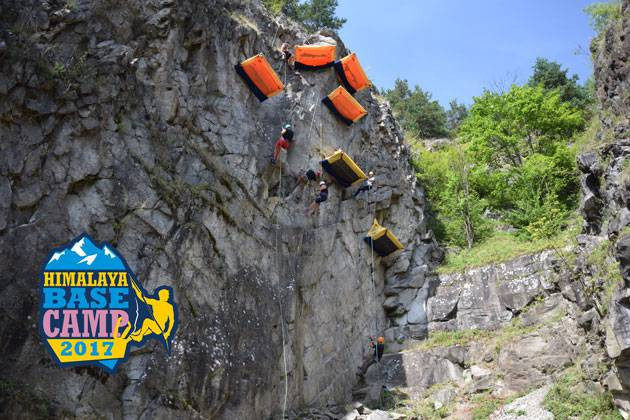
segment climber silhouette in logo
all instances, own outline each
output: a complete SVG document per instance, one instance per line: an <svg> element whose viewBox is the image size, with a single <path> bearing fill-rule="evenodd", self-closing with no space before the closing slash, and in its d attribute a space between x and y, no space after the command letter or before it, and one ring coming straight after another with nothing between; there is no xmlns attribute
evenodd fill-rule
<svg viewBox="0 0 630 420"><path fill-rule="evenodd" d="M170 335L175 322L175 315L172 302L170 302L170 291L165 288L158 289L158 299L150 298L144 295L132 279L131 285L138 299L149 307L150 317L145 318L140 329L132 333L129 338L137 342L143 341L144 337L151 334L155 334L164 338L168 351L168 344Z"/></svg>

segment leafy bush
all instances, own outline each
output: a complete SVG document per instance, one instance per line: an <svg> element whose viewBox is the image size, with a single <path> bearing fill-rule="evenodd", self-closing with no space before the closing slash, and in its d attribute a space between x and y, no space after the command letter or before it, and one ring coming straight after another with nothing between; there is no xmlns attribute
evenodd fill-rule
<svg viewBox="0 0 630 420"><path fill-rule="evenodd" d="M311 33L321 29L339 30L347 20L336 16L337 0L310 0L306 1L292 0L263 0L263 4L270 10L276 14L281 13L302 23Z"/></svg>
<svg viewBox="0 0 630 420"><path fill-rule="evenodd" d="M568 140L584 126L584 120L580 111L562 99L557 89L546 91L542 85L526 86L514 86L505 94L486 92L475 100L468 117L461 126L460 134L469 147L470 159L477 163L476 171L485 175L475 177L474 186L480 197L487 198L488 204L523 234L535 239L552 237L562 228L567 217L576 205L578 186L574 151L568 145Z"/></svg>
<svg viewBox="0 0 630 420"><path fill-rule="evenodd" d="M449 101L449 108L446 112L447 121L446 123L446 127L449 133L450 137L455 138L458 132L461 123L465 120L468 115L468 108L465 104L461 104L454 100Z"/></svg>
<svg viewBox="0 0 630 420"><path fill-rule="evenodd" d="M461 145L453 144L435 152L431 152L416 144L415 148L419 151L418 158L413 161L419 178L425 185L431 206L431 225L438 239L449 244L471 248L474 243L485 238L490 231L488 221L482 216L488 204L474 188L475 178L481 175L477 172L466 151Z"/></svg>
<svg viewBox="0 0 630 420"><path fill-rule="evenodd" d="M590 23L594 30L599 33L603 31L611 21L617 20L621 19L620 1L614 1L610 2L600 2L594 3L586 7L584 10L590 17Z"/></svg>
<svg viewBox="0 0 630 420"><path fill-rule="evenodd" d="M392 108L402 127L408 135L421 138L435 138L447 136L449 132L446 126L447 122L447 115L445 111L437 101L432 99L431 93L424 91L417 85L412 90L409 86L407 80L396 79L394 88L384 91L384 94L391 104Z"/></svg>
<svg viewBox="0 0 630 420"><path fill-rule="evenodd" d="M570 77L567 74L567 70L562 68L559 63L539 57L533 67L533 74L527 83L531 86L542 86L545 91L557 90L562 101L568 102L573 106L584 111L593 101L593 94L589 85L579 86L578 81L579 77L575 74Z"/></svg>
<svg viewBox="0 0 630 420"><path fill-rule="evenodd" d="M471 149L476 159L491 166L493 169L507 166L518 167L522 165L525 157L535 153L552 156L558 146L565 144L570 137L584 127L585 122L580 111L561 99L558 91L546 92L542 86L513 86L506 94L499 94L487 91L480 97L476 97L469 116L461 127L461 136L471 144Z"/></svg>

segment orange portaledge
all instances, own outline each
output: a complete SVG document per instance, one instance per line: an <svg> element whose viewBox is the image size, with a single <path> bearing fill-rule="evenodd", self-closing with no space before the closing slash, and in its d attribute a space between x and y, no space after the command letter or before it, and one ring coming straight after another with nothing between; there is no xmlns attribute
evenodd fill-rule
<svg viewBox="0 0 630 420"><path fill-rule="evenodd" d="M327 68L335 64L336 52L336 45L303 45L295 47L295 69L308 69L310 70Z"/></svg>
<svg viewBox="0 0 630 420"><path fill-rule="evenodd" d="M261 53L240 63L235 66L236 71L253 93L261 102L280 93L285 87L278 76L264 56Z"/></svg>
<svg viewBox="0 0 630 420"><path fill-rule="evenodd" d="M355 53L353 53L335 62L334 65L336 71L344 87L352 94L353 94L371 86L371 82L367 77L361 66Z"/></svg>
<svg viewBox="0 0 630 420"><path fill-rule="evenodd" d="M340 86L334 90L326 97L322 101L330 110L346 124L350 125L365 116L367 112L351 94L343 87Z"/></svg>

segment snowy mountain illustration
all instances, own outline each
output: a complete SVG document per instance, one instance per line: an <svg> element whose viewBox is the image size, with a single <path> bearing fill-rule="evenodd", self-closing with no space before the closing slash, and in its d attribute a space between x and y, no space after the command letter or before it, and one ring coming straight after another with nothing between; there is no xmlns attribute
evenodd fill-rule
<svg viewBox="0 0 630 420"><path fill-rule="evenodd" d="M46 265L45 270L120 270L122 271L126 269L121 259L114 251L104 244L101 249L95 244L87 234L71 245L70 247L54 253Z"/></svg>

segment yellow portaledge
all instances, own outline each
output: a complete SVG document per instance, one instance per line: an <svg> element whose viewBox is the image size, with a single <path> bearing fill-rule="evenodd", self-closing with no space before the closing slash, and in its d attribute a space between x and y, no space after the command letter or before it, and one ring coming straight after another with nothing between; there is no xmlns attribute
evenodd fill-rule
<svg viewBox="0 0 630 420"><path fill-rule="evenodd" d="M67 363L102 360L121 359L125 357L126 350L129 340L123 339L47 339L48 343L61 363Z"/></svg>
<svg viewBox="0 0 630 420"><path fill-rule="evenodd" d="M359 179L355 183L367 178L367 177L360 167L345 153L340 149L334 153L330 156L326 158L329 164L333 164L341 159L356 175Z"/></svg>
<svg viewBox="0 0 630 420"><path fill-rule="evenodd" d="M383 236L383 235L387 235L387 238L399 249L404 249L404 246L402 244L395 236L391 231L384 227L380 225L376 219L374 219L373 224L367 234L374 242Z"/></svg>

